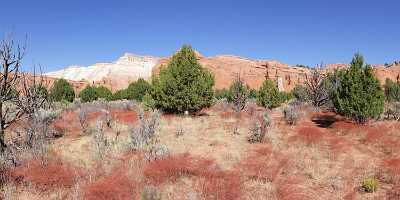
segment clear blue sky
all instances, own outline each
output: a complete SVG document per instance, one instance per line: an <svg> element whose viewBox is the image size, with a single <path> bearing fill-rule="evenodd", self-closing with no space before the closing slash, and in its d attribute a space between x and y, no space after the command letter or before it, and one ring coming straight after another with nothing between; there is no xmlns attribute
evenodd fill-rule
<svg viewBox="0 0 400 200"><path fill-rule="evenodd" d="M348 63L355 52L360 51L370 64L389 62L400 59L400 0L282 0L278 1L258 0L250 1L204 0L200 1L176 0L107 1L71 0L2 0L1 6L0 34L11 32L20 40L27 33L29 51L25 61L25 65L41 64L46 71L52 71L72 64L87 65L97 62L114 60L126 52L149 55L168 56L183 44L188 43L204 55L230 54L259 59L274 59L291 64L304 64L312 66L321 62L328 63Z"/></svg>

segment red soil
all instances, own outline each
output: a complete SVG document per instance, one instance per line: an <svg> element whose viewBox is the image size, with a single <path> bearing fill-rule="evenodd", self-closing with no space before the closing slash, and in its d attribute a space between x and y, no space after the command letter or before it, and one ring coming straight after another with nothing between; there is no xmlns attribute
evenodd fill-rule
<svg viewBox="0 0 400 200"><path fill-rule="evenodd" d="M293 137L295 137L297 139L302 141L308 145L317 144L323 141L323 138L325 134L322 130L321 128L313 127L309 126L305 126L300 128L297 135Z"/></svg>

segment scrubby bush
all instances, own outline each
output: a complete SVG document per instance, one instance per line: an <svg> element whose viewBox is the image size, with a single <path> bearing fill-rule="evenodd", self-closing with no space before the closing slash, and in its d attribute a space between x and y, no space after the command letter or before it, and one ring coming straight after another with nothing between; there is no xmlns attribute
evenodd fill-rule
<svg viewBox="0 0 400 200"><path fill-rule="evenodd" d="M374 77L372 69L369 65L364 66L364 59L360 54L356 54L353 59L350 65L350 68L341 70L337 72L339 80L338 86L333 95L333 101L335 108L338 113L354 119L359 123L365 123L370 118L376 118L383 112L384 104L384 94L378 80Z"/></svg>
<svg viewBox="0 0 400 200"><path fill-rule="evenodd" d="M295 105L289 105L283 110L284 118L287 123L287 124L292 125L296 125L300 117L299 107Z"/></svg>
<svg viewBox="0 0 400 200"><path fill-rule="evenodd" d="M126 89L122 89L117 91L113 94L112 99L113 100L121 100L128 99L127 89L126 91Z"/></svg>
<svg viewBox="0 0 400 200"><path fill-rule="evenodd" d="M256 99L258 94L258 91L255 89L250 89L249 92L249 98L254 99Z"/></svg>
<svg viewBox="0 0 400 200"><path fill-rule="evenodd" d="M230 91L224 88L223 89L217 90L215 92L215 98L219 100L222 99L226 99L230 98Z"/></svg>
<svg viewBox="0 0 400 200"><path fill-rule="evenodd" d="M362 181L362 187L365 192L372 193L377 191L379 186L379 181L377 179L373 178L368 178Z"/></svg>
<svg viewBox="0 0 400 200"><path fill-rule="evenodd" d="M255 120L253 120L253 125L250 130L250 135L248 139L249 142L252 143L262 142L267 132L267 128L271 125L271 120L268 114L268 113L265 112L264 114L257 116Z"/></svg>
<svg viewBox="0 0 400 200"><path fill-rule="evenodd" d="M143 98L143 105L145 110L147 111L156 109L156 103L155 101L149 93L146 93Z"/></svg>
<svg viewBox="0 0 400 200"><path fill-rule="evenodd" d="M90 102L94 101L98 99L98 95L96 91L96 88L92 86L88 86L80 92L79 96L82 102Z"/></svg>
<svg viewBox="0 0 400 200"><path fill-rule="evenodd" d="M399 103L400 99L400 84L398 84L394 82L388 78L385 81L384 89L386 100L389 102L398 101Z"/></svg>
<svg viewBox="0 0 400 200"><path fill-rule="evenodd" d="M306 75L306 83L305 81L306 87L307 95L312 105L318 108L323 107L329 104L330 104L331 98L331 88L332 84L322 71L323 66L322 65L316 67L312 69L310 74Z"/></svg>
<svg viewBox="0 0 400 200"><path fill-rule="evenodd" d="M75 93L72 86L69 82L64 79L59 79L55 81L50 91L50 97L52 101L60 102L62 101L73 102L75 95Z"/></svg>
<svg viewBox="0 0 400 200"><path fill-rule="evenodd" d="M112 99L112 92L107 88L103 86L100 86L95 88L96 92L98 98L101 98L106 100L109 101Z"/></svg>
<svg viewBox="0 0 400 200"><path fill-rule="evenodd" d="M145 149L146 147L150 147L155 143L154 138L156 129L159 123L160 116L158 112L156 111L151 112L148 119L145 118L145 115L143 111L139 108L138 107L139 123L136 127L131 129L130 134L130 147L132 150L136 150Z"/></svg>
<svg viewBox="0 0 400 200"><path fill-rule="evenodd" d="M161 195L159 191L158 192L157 188L153 187L145 187L141 194L141 200L161 200Z"/></svg>
<svg viewBox="0 0 400 200"><path fill-rule="evenodd" d="M213 75L199 64L194 51L191 46L186 45L181 48L181 50L174 55L167 67L161 67L159 76L153 79L153 89L151 93L153 98L156 102L156 106L164 111L174 113L182 113L186 111L195 112L205 107L210 106L213 100L213 92L212 88L214 84L214 79Z"/></svg>
<svg viewBox="0 0 400 200"><path fill-rule="evenodd" d="M112 95L111 91L107 88L103 86L96 87L92 86L87 86L85 89L80 92L79 97L80 97L82 102L91 102L100 99L104 99L108 101L111 100L112 96Z"/></svg>
<svg viewBox="0 0 400 200"><path fill-rule="evenodd" d="M151 88L151 85L146 81L142 78L139 78L137 81L130 83L127 89L126 90L126 94L128 99L133 100L142 101L146 93L150 92Z"/></svg>
<svg viewBox="0 0 400 200"><path fill-rule="evenodd" d="M282 96L277 87L271 80L265 80L262 86L259 91L257 98L257 103L261 106L271 109L274 108L279 107L282 102Z"/></svg>
<svg viewBox="0 0 400 200"><path fill-rule="evenodd" d="M385 104L385 111L384 116L385 114L385 119L390 120L395 120L400 121L400 102L392 102Z"/></svg>
<svg viewBox="0 0 400 200"><path fill-rule="evenodd" d="M302 85L296 85L294 89L293 88L292 93L294 97L295 98L299 101L302 102L306 102L310 100L309 93L307 89L308 88Z"/></svg>
<svg viewBox="0 0 400 200"><path fill-rule="evenodd" d="M242 80L241 80L239 76L232 84L230 87L229 92L230 94L228 98L228 101L233 103L235 111L237 113L244 109L245 106L248 98L249 96L249 90L248 86L244 84Z"/></svg>

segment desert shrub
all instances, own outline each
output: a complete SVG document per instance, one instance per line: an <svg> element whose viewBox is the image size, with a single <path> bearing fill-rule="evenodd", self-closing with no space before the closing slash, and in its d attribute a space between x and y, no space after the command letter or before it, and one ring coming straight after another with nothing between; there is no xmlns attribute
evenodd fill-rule
<svg viewBox="0 0 400 200"><path fill-rule="evenodd" d="M352 118L359 123L365 123L370 118L376 118L383 112L384 104L384 94L378 80L374 77L372 69L369 65L365 66L363 57L359 54L355 54L349 68L342 71L338 72L339 84L333 95L333 101L335 108L338 113L346 116Z"/></svg>
<svg viewBox="0 0 400 200"><path fill-rule="evenodd" d="M385 114L385 119L390 120L395 120L400 121L400 102L393 102L385 104L385 109L384 116Z"/></svg>
<svg viewBox="0 0 400 200"><path fill-rule="evenodd" d="M138 112L139 118L139 126L135 127L130 130L130 148L133 150L145 149L147 147L151 147L154 142L154 138L156 129L159 123L160 117L160 115L158 111L154 111L150 113L148 119L145 118L145 115L143 111L139 108L137 112Z"/></svg>
<svg viewBox="0 0 400 200"><path fill-rule="evenodd" d="M69 82L64 79L59 79L55 81L50 91L50 99L53 101L60 102L62 101L73 102L75 95L75 93L72 86Z"/></svg>
<svg viewBox="0 0 400 200"><path fill-rule="evenodd" d="M258 91L255 89L250 89L249 92L249 98L254 99L256 99L258 94Z"/></svg>
<svg viewBox="0 0 400 200"><path fill-rule="evenodd" d="M137 81L130 83L127 89L126 90L128 99L140 101L142 101L146 93L150 92L151 88L152 88L150 84L142 78L139 78Z"/></svg>
<svg viewBox="0 0 400 200"><path fill-rule="evenodd" d="M236 173L232 172L227 172L216 170L210 170L202 175L200 182L200 186L202 194L205 199L220 200L234 200L241 199L243 192L244 185L240 177Z"/></svg>
<svg viewBox="0 0 400 200"><path fill-rule="evenodd" d="M112 95L111 91L107 88L103 86L96 87L92 86L87 86L86 88L81 91L79 95L81 99L82 102L91 102L99 99L100 98L108 101L111 100L112 96Z"/></svg>
<svg viewBox="0 0 400 200"><path fill-rule="evenodd" d="M168 158L166 157L170 156L170 153L167 147L163 145L153 145L150 150L146 152L145 156L146 160L151 161L163 159Z"/></svg>
<svg viewBox="0 0 400 200"><path fill-rule="evenodd" d="M156 103L155 101L149 93L146 93L143 98L143 105L146 111L154 111L152 110L156 109Z"/></svg>
<svg viewBox="0 0 400 200"><path fill-rule="evenodd" d="M75 170L71 167L59 161L51 160L45 163L38 160L31 160L18 167L14 169L11 175L12 179L16 182L31 183L37 188L45 191L53 189L66 188L71 188L75 184L75 180L78 175Z"/></svg>
<svg viewBox="0 0 400 200"><path fill-rule="evenodd" d="M296 125L300 117L299 107L295 105L290 105L286 107L285 107L283 111L284 117L285 120L287 124L292 125Z"/></svg>
<svg viewBox="0 0 400 200"><path fill-rule="evenodd" d="M267 112L263 113L265 114L259 115L257 116L255 120L253 120L253 125L250 129L250 135L248 139L249 142L252 143L262 142L267 132L267 128L271 125L271 120Z"/></svg>
<svg viewBox="0 0 400 200"><path fill-rule="evenodd" d="M246 85L244 83L240 78L240 76L237 77L230 87L229 92L230 94L228 98L228 101L233 103L234 108L235 112L239 113L242 109L243 110L246 104L247 100L249 96L249 87Z"/></svg>
<svg viewBox="0 0 400 200"><path fill-rule="evenodd" d="M94 101L98 99L98 96L96 92L96 88L92 86L88 86L80 92L79 96L82 102L90 102Z"/></svg>
<svg viewBox="0 0 400 200"><path fill-rule="evenodd" d="M260 89L257 97L257 101L259 105L270 109L275 108L280 106L282 102L282 98L281 94L278 90L277 86L270 80L265 80L263 83L262 87Z"/></svg>
<svg viewBox="0 0 400 200"><path fill-rule="evenodd" d="M293 94L290 92L285 92L283 91L279 93L281 101L281 103L287 102L288 101L292 99L293 98Z"/></svg>
<svg viewBox="0 0 400 200"><path fill-rule="evenodd" d="M308 102L310 100L309 93L307 89L308 88L302 85L296 85L294 89L292 91L293 96L299 101L302 102Z"/></svg>
<svg viewBox="0 0 400 200"><path fill-rule="evenodd" d="M157 185L164 183L167 181L175 182L181 177L191 175L198 175L202 166L197 166L195 161L190 155L186 154L182 154L180 155L175 155L151 162L146 166L143 173L147 180L151 183Z"/></svg>
<svg viewBox="0 0 400 200"><path fill-rule="evenodd" d="M400 101L400 84L398 84L394 82L388 78L385 81L384 90L385 96L387 101L389 102Z"/></svg>
<svg viewBox="0 0 400 200"><path fill-rule="evenodd" d="M122 89L117 91L113 94L112 99L113 100L119 100L128 99L128 93L126 89Z"/></svg>
<svg viewBox="0 0 400 200"><path fill-rule="evenodd" d="M215 91L215 95L214 95L216 99L220 100L221 99L226 99L230 98L230 91L224 88L223 89L217 90Z"/></svg>
<svg viewBox="0 0 400 200"><path fill-rule="evenodd" d="M378 189L379 185L379 181L377 179L373 178L368 178L362 181L362 187L365 192L370 192L368 193L376 192Z"/></svg>
<svg viewBox="0 0 400 200"><path fill-rule="evenodd" d="M99 86L95 88L96 92L98 98L101 98L107 101L110 101L112 98L112 92L107 88L103 86Z"/></svg>
<svg viewBox="0 0 400 200"><path fill-rule="evenodd" d="M213 100L213 92L212 88L214 84L214 78L212 74L201 66L198 62L196 56L192 47L186 45L181 48L181 50L174 55L167 67L161 67L160 73L158 77L153 79L153 85L152 96L156 103L156 107L164 111L174 113L182 113L186 111L195 112L203 108L211 105Z"/></svg>
<svg viewBox="0 0 400 200"><path fill-rule="evenodd" d="M138 191L138 184L132 181L124 174L118 170L118 171L114 172L110 175L103 177L88 185L84 189L84 199L89 200L130 200L135 199Z"/></svg>
<svg viewBox="0 0 400 200"><path fill-rule="evenodd" d="M311 102L313 106L317 107L317 108L325 106L330 103L331 99L331 89L332 85L330 79L326 77L322 70L323 66L322 65L316 67L311 70L311 74L307 74L306 77L306 90L308 94L309 101Z"/></svg>
<svg viewBox="0 0 400 200"><path fill-rule="evenodd" d="M142 192L141 195L141 200L161 200L161 195L157 188L153 187L145 187Z"/></svg>

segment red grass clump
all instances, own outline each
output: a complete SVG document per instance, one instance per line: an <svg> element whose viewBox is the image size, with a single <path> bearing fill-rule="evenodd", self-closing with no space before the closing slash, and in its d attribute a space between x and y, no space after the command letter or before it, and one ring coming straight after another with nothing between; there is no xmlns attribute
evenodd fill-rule
<svg viewBox="0 0 400 200"><path fill-rule="evenodd" d="M283 200L303 200L318 199L317 193L316 195L311 189L306 187L304 181L302 178L294 177L290 177L290 179L288 179L282 180L277 183L277 189L278 199Z"/></svg>
<svg viewBox="0 0 400 200"><path fill-rule="evenodd" d="M255 150L255 154L250 155L249 157L243 160L239 166L240 169L245 176L251 179L254 179L265 182L270 181L274 181L280 173L286 166L288 159L283 156L284 155L276 154L269 148L264 148L266 147Z"/></svg>
<svg viewBox="0 0 400 200"><path fill-rule="evenodd" d="M183 176L187 176L200 175L204 169L205 170L210 169L213 165L213 161L209 160L201 159L196 159L192 157L188 154L180 154L182 155L171 156L167 158L159 160L154 161L150 163L145 167L144 171L144 175L150 183L157 185L164 183L168 181L175 181Z"/></svg>
<svg viewBox="0 0 400 200"><path fill-rule="evenodd" d="M324 136L324 132L318 128L314 127L303 127L298 131L298 135L295 137L303 141L307 144L309 145L313 144L317 144L321 142Z"/></svg>
<svg viewBox="0 0 400 200"><path fill-rule="evenodd" d="M130 180L125 174L120 171L117 171L108 176L103 177L92 183L85 188L84 194L86 200L131 200L135 198L139 189L138 184Z"/></svg>
<svg viewBox="0 0 400 200"><path fill-rule="evenodd" d="M69 188L73 186L77 177L78 177L78 173L71 167L59 161L50 161L44 165L41 161L36 160L32 160L16 168L11 174L13 180L17 182L28 182L33 184L39 189L45 191L61 187L65 188Z"/></svg>
<svg viewBox="0 0 400 200"><path fill-rule="evenodd" d="M231 172L227 172L214 170L204 171L201 175L200 184L201 191L203 196L207 199L226 200L233 200L240 199L243 192L243 183L240 177L237 173Z"/></svg>

